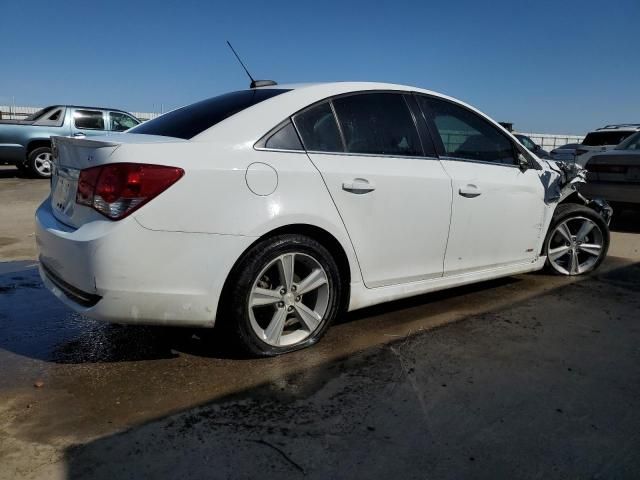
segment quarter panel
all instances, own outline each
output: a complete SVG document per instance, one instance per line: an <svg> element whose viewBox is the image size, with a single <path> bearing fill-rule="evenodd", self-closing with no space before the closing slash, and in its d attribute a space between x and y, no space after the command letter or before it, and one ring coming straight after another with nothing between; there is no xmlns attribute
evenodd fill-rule
<svg viewBox="0 0 640 480"><path fill-rule="evenodd" d="M155 163L178 166L185 169L184 177L162 194L133 214L144 228L166 231L210 233L258 238L280 227L297 224L312 225L323 229L335 237L345 250L350 264L352 281L361 281L357 260L345 229L320 174L309 160L305 152L282 152L253 150L252 146L196 142L186 142L179 145L168 145L159 148L155 145L140 146L134 145L123 145L113 154L112 161L126 161L127 157L144 151L147 159L152 155ZM277 187L271 195L259 195L251 191L246 180L246 169L257 162L271 166L277 172Z"/></svg>

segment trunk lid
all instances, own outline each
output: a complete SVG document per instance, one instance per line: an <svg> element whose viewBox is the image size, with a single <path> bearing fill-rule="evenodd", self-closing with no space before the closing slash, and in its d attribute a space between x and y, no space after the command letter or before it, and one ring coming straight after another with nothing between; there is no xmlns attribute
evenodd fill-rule
<svg viewBox="0 0 640 480"><path fill-rule="evenodd" d="M141 135L121 133L89 138L57 137L52 137L53 165L51 180L51 206L55 217L61 222L69 226L77 228L90 221L101 220L110 222L105 217L91 208L76 203L76 195L80 170L113 162L111 158L115 151L125 144L162 143L181 141L181 140L149 135Z"/></svg>

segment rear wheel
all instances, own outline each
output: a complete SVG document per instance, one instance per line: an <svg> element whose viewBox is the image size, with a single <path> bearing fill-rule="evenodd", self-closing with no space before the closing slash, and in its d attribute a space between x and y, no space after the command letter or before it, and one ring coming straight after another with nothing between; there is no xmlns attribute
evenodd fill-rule
<svg viewBox="0 0 640 480"><path fill-rule="evenodd" d="M254 246L234 269L229 279L221 310L221 320L227 335L231 335L243 350L254 356L271 356L304 348L317 342L338 314L341 303L342 284L337 265L330 253L323 245L306 236L293 234L271 238Z"/></svg>
<svg viewBox="0 0 640 480"><path fill-rule="evenodd" d="M52 151L50 147L38 147L31 151L28 156L27 165L30 173L36 177L41 178L50 178L52 171Z"/></svg>
<svg viewBox="0 0 640 480"><path fill-rule="evenodd" d="M599 214L587 207L575 204L565 204L557 207L556 211L544 244L544 253L547 257L546 267L554 273L561 275L574 276L588 273L596 269L602 262L606 256L609 245L609 230L606 223Z"/></svg>

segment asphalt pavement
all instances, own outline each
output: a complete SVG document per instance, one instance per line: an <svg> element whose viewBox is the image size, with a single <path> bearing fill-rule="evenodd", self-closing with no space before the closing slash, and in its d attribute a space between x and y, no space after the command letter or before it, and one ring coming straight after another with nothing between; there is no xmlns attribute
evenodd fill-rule
<svg viewBox="0 0 640 480"><path fill-rule="evenodd" d="M412 298L344 315L316 347L274 359L252 360L237 357L204 331L102 324L71 312L43 288L37 275L32 212L48 191L47 181L17 178L9 169L0 169L0 479L169 478L630 478L640 478L640 223L634 212L617 219L610 255L597 273L575 280L540 273L517 276Z"/></svg>

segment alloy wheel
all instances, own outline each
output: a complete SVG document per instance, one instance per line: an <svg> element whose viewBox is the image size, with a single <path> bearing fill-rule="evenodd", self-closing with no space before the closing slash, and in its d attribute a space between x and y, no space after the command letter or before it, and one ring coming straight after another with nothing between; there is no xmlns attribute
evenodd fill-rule
<svg viewBox="0 0 640 480"><path fill-rule="evenodd" d="M281 347L294 345L304 341L320 327L327 311L332 293L326 272L317 260L308 254L293 252L281 255L270 262L262 270L253 284L249 297L247 306L251 325L256 335L264 342L272 346Z"/></svg>
<svg viewBox="0 0 640 480"><path fill-rule="evenodd" d="M585 217L571 217L558 224L549 237L547 248L547 253L550 264L557 272L566 275L577 275L587 273L595 267L604 252L604 236L598 225L590 219Z"/></svg>
<svg viewBox="0 0 640 480"><path fill-rule="evenodd" d="M42 176L51 176L52 154L49 152L43 152L36 156L34 160L34 167L38 174Z"/></svg>

